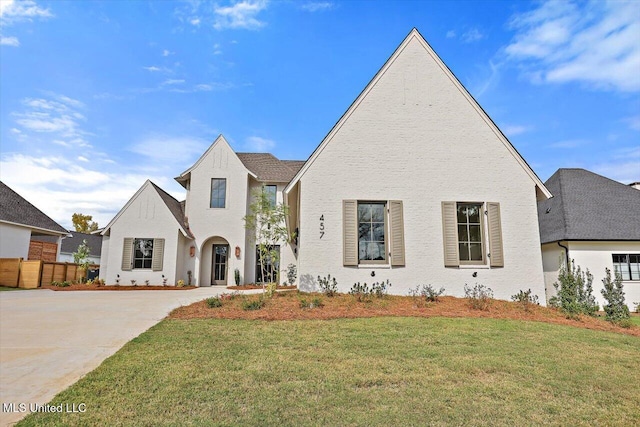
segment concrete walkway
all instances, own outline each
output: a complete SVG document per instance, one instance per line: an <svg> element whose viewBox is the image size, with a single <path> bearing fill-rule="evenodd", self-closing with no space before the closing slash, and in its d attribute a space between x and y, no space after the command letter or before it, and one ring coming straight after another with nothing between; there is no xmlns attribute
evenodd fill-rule
<svg viewBox="0 0 640 427"><path fill-rule="evenodd" d="M58 292L44 289L0 292L0 406L0 425L11 425L27 415L29 404L46 404L57 394L94 369L126 343L160 321L174 308L192 303L226 291L222 286L190 290L154 291L80 291ZM27 404L27 412L20 412L19 403ZM6 404L15 403L15 412L10 412ZM83 402L68 402L78 404Z"/></svg>

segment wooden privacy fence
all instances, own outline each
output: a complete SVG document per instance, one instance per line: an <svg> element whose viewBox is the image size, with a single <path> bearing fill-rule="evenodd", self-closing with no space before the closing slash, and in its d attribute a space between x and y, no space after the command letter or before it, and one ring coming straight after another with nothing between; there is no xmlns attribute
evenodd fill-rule
<svg viewBox="0 0 640 427"><path fill-rule="evenodd" d="M0 258L0 285L10 287L17 287L31 289L39 287L43 285L49 285L54 281L58 282L79 280L85 277L86 272L78 264L54 262L47 262L40 260L24 260L21 258Z"/></svg>

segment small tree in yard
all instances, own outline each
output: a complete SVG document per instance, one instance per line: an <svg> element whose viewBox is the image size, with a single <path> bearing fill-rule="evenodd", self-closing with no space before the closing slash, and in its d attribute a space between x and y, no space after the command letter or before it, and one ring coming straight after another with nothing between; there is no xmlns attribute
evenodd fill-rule
<svg viewBox="0 0 640 427"><path fill-rule="evenodd" d="M569 318L577 318L579 314L586 314L593 317L600 307L596 304L592 286L593 276L589 271L583 272L579 266L576 266L573 260L569 260L567 265L561 265L558 280L559 281L553 284L558 294L550 299L550 305L560 308Z"/></svg>
<svg viewBox="0 0 640 427"><path fill-rule="evenodd" d="M612 280L611 271L607 268L605 268L606 274L604 279L602 280L604 287L601 292L607 303L603 308L606 314L606 319L611 322L616 323L623 322L631 317L627 304L626 306L623 289L622 278L619 273L615 273L615 279Z"/></svg>
<svg viewBox="0 0 640 427"><path fill-rule="evenodd" d="M86 238L78 247L76 252L73 253L74 263L78 264L85 272L85 275L88 270L90 264L89 259L90 249L87 243Z"/></svg>
<svg viewBox="0 0 640 427"><path fill-rule="evenodd" d="M284 205L273 204L263 186L253 191L252 196L253 201L249 207L249 214L244 217L245 224L245 228L254 232L254 235L257 246L260 268L262 275L263 285L268 277L270 282L276 281L278 277L274 277L278 272L277 266L279 265L279 251L276 250L276 246L281 243L287 244L290 239L286 226L285 220L288 213L288 208Z"/></svg>
<svg viewBox="0 0 640 427"><path fill-rule="evenodd" d="M92 221L92 215L86 215L79 213L74 213L72 216L72 222L76 232L86 233L90 233L97 230L98 226L97 222Z"/></svg>

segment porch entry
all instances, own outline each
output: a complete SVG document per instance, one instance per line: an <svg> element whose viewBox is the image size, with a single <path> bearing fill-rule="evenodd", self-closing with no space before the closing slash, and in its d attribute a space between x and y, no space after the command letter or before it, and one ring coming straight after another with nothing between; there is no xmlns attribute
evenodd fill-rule
<svg viewBox="0 0 640 427"><path fill-rule="evenodd" d="M229 250L229 245L225 244L213 244L212 271L212 279L211 281L212 285L227 285L228 256Z"/></svg>

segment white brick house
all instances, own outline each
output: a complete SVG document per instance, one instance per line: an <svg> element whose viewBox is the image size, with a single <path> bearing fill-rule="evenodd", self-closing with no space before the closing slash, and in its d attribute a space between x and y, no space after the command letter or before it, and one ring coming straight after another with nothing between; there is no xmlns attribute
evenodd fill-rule
<svg viewBox="0 0 640 427"><path fill-rule="evenodd" d="M316 277L330 274L338 279L340 291L346 291L356 282L391 281L391 293L407 295L408 290L422 283L445 287L449 295L463 296L463 285L479 283L492 287L497 298L507 299L521 289L530 289L541 298L545 292L536 202L552 196L525 161L417 31L413 29L306 162L286 162L265 154L236 154L221 136L195 164L176 179L188 190L184 210L186 232L178 239L176 252L187 253L171 281L192 270L195 284L234 283L230 273L222 281L216 281L215 245L227 245L227 272L239 267L245 283L255 280L255 249L241 219L247 212L251 188L275 183L277 197L290 207L288 227L296 239L289 245L281 247L281 269L291 262L297 265L299 287L303 290L317 289ZM108 268L107 283L118 272ZM260 156L269 156L271 161L254 162ZM111 252L121 259L122 249ZM225 206L214 207L223 197ZM110 264L117 268L122 260ZM173 254L165 263L173 262ZM116 246L124 244L121 237ZM236 257L236 245L241 255Z"/></svg>

